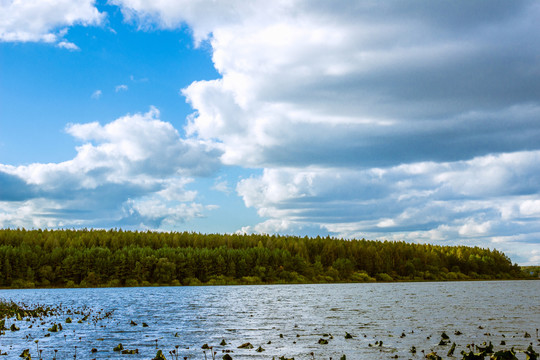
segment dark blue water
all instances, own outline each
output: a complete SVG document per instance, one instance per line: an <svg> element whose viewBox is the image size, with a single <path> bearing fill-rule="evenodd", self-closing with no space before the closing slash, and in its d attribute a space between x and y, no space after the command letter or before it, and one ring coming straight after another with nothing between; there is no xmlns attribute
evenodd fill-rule
<svg viewBox="0 0 540 360"><path fill-rule="evenodd" d="M530 343L540 351L536 328L540 328L540 281L483 282L356 284L246 286L120 288L90 289L0 290L0 298L18 302L58 305L75 308L89 307L96 314L99 310L114 311L112 317L98 321L76 322L83 316L72 316L73 323L65 323L66 315L36 321L30 330L25 320L15 322L22 330L0 336L0 351L8 353L6 359L17 359L23 349L29 348L33 359L39 358L37 348L42 349L42 359L53 359L55 348L60 359L115 359L152 359L158 348L171 360L170 351L178 349L179 359L206 359L201 346L206 343L217 352L216 359L223 358L223 350L230 350L233 359L270 359L282 356L298 359L338 359L345 354L348 359L388 359L393 358L420 359L433 350L446 359L449 346L438 346L443 331L457 344L454 358L461 358L460 352L470 343L480 344L484 341L492 341L496 348L524 350ZM112 350L120 342L125 349L139 349L139 355L124 355ZM45 337L51 324L61 320L64 330ZM254 349L238 349L246 341L253 345ZM412 346L416 346L417 354L409 353ZM212 359L211 351L206 350L206 358ZM320 338L328 340L328 344L319 344ZM525 354L517 352L518 358L525 359ZM345 339L346 331L355 337ZM228 343L224 346L219 345L223 339ZM264 352L255 352L260 345ZM500 346L501 341L506 341L506 346ZM141 327L144 321L149 327ZM89 352L96 347L97 353ZM129 325L132 320L138 325ZM463 335L454 335L459 330Z"/></svg>

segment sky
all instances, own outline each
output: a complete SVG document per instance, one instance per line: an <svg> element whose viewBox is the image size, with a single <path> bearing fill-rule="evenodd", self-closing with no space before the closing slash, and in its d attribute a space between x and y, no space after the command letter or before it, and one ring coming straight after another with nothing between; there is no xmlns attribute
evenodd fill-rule
<svg viewBox="0 0 540 360"><path fill-rule="evenodd" d="M496 248L521 265L540 265L540 3L536 1L372 1L288 0L284 1L196 0L0 0L0 228L120 228L129 230L192 231L204 233L258 233L355 238Z"/></svg>

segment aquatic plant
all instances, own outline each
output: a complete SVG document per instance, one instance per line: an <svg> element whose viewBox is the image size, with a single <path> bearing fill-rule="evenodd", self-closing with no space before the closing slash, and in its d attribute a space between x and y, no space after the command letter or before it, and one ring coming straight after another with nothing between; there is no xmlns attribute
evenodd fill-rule
<svg viewBox="0 0 540 360"><path fill-rule="evenodd" d="M451 355L452 357L456 348L456 344L454 341L450 349L447 354L447 356L451 357Z"/></svg>
<svg viewBox="0 0 540 360"><path fill-rule="evenodd" d="M50 332L57 332L63 330L63 328L61 324L60 323L56 324L58 323L53 323L53 327L52 325L48 330Z"/></svg>
<svg viewBox="0 0 540 360"><path fill-rule="evenodd" d="M463 355L462 360L483 360L485 357L485 353L475 353L472 351L467 352L463 351L461 351L462 357Z"/></svg>
<svg viewBox="0 0 540 360"><path fill-rule="evenodd" d="M493 346L491 342L491 340L487 346L485 342L484 341L483 346L476 346L478 350L482 353L487 354L492 354L493 352Z"/></svg>
<svg viewBox="0 0 540 360"><path fill-rule="evenodd" d="M165 356L163 355L162 350L158 350L155 357L151 360L167 360Z"/></svg>
<svg viewBox="0 0 540 360"><path fill-rule="evenodd" d="M436 352L432 352L426 355L426 359L431 360L441 360L443 359L439 356L438 356Z"/></svg>
<svg viewBox="0 0 540 360"><path fill-rule="evenodd" d="M30 350L28 349L24 349L20 355L18 356L24 359L32 360L31 359Z"/></svg>
<svg viewBox="0 0 540 360"><path fill-rule="evenodd" d="M171 356L174 356L174 359L178 360L180 355L179 350L179 345L175 345L175 349L174 349L171 351L170 352ZM184 357L184 360L187 360L187 357Z"/></svg>
<svg viewBox="0 0 540 360"><path fill-rule="evenodd" d="M516 356L515 357L515 352L512 347L512 349L510 350L501 350L494 353L490 358L492 360L518 360Z"/></svg>
<svg viewBox="0 0 540 360"><path fill-rule="evenodd" d="M539 356L539 353L535 352L532 346L532 344L530 344L527 349L523 352L527 355L526 360L537 360Z"/></svg>
<svg viewBox="0 0 540 360"><path fill-rule="evenodd" d="M123 354L137 354L139 353L138 349L133 349L131 350L125 349L120 352Z"/></svg>
<svg viewBox="0 0 540 360"><path fill-rule="evenodd" d="M440 346L444 346L448 345L449 342L443 339L441 339L438 344Z"/></svg>

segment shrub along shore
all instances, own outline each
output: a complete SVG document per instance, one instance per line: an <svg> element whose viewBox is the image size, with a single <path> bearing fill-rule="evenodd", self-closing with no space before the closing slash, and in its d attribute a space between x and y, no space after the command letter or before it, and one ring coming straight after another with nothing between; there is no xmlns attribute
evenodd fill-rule
<svg viewBox="0 0 540 360"><path fill-rule="evenodd" d="M440 281L538 278L538 271L524 271L499 250L462 246L444 246L398 242L362 240L346 240L327 237L316 238L271 235L205 234L186 232L145 232L114 230L41 230L5 229L0 231L0 288L135 286L170 285L217 285L400 281Z"/></svg>

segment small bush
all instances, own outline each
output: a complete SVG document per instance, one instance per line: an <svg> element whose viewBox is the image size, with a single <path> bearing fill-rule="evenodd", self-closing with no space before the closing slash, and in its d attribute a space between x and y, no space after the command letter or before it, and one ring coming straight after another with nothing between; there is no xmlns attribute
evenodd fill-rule
<svg viewBox="0 0 540 360"><path fill-rule="evenodd" d="M128 287L135 287L139 286L139 284L137 280L135 279L127 279L125 283L125 286Z"/></svg>
<svg viewBox="0 0 540 360"><path fill-rule="evenodd" d="M389 275L385 273L378 273L380 274L376 274L375 277L377 281L388 282L394 281L393 280L393 278Z"/></svg>
<svg viewBox="0 0 540 360"><path fill-rule="evenodd" d="M377 280L374 278L369 276L366 272L362 271L360 272L354 272L351 276L351 280L355 282L374 282Z"/></svg>

